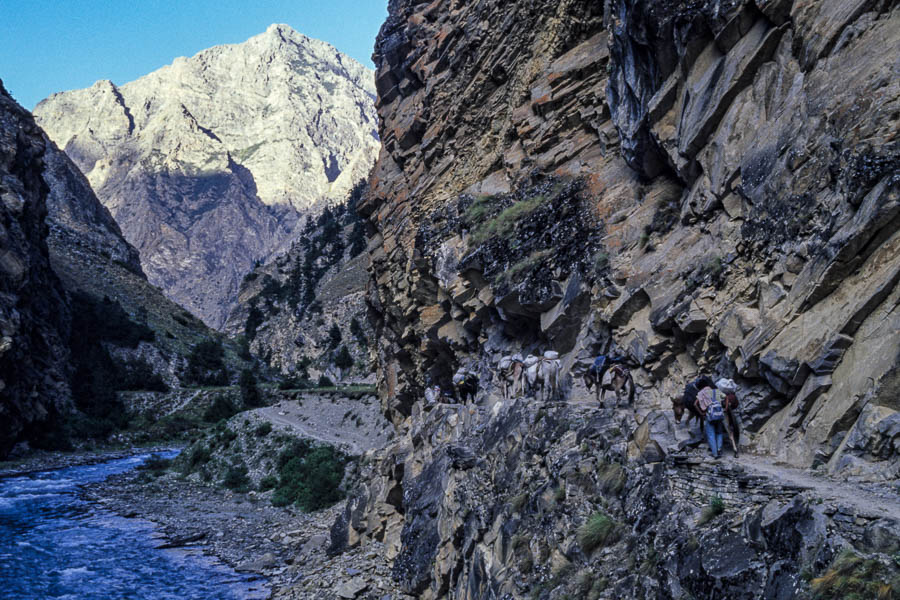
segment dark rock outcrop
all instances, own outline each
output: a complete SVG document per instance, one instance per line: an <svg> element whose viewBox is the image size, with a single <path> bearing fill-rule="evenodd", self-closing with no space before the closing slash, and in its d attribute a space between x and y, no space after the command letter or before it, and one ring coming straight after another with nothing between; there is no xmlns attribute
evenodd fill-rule
<svg viewBox="0 0 900 600"><path fill-rule="evenodd" d="M46 241L48 230L45 222L49 189L43 178L48 150L48 142L30 114L15 102L0 84L0 234L0 365L0 457L5 456L20 437L49 418L70 409L68 337L71 317L62 285L51 268Z"/></svg>

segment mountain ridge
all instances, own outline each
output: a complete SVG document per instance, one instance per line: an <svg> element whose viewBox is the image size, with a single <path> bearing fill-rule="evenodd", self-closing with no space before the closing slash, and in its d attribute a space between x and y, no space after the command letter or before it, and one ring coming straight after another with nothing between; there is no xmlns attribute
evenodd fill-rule
<svg viewBox="0 0 900 600"><path fill-rule="evenodd" d="M35 107L36 118L49 135L79 166L128 239L139 250L148 277L174 299L217 327L222 326L237 296L240 280L254 263L284 249L304 216L343 199L354 183L366 175L379 143L375 132L374 89L369 70L330 46L278 24L240 44L219 45L175 61L121 87L101 80L89 88L54 94Z"/></svg>

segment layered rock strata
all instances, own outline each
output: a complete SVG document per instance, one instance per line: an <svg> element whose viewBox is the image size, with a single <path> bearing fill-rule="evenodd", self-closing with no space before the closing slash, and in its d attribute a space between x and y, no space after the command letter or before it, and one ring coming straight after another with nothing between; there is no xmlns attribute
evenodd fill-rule
<svg viewBox="0 0 900 600"><path fill-rule="evenodd" d="M898 328L898 140L898 10L888 3L793 2L649 3L621 0L605 6L572 1L538 7L517 3L503 9L488 2L450 10L442 3L394 2L376 47L378 100L384 146L371 180L373 193L364 209L377 231L370 244L382 346L380 383L386 410L400 425L428 378L442 380L461 362L489 365L504 351L558 348L575 373L597 352L619 348L637 367L638 407L663 407L698 369L736 378L745 396L745 418L756 447L798 466L827 465L829 470L879 477L882 468L865 466L896 456ZM546 178L580 189L566 205L580 216L562 227L562 195Z"/></svg>
<svg viewBox="0 0 900 600"><path fill-rule="evenodd" d="M895 3L820 1L645 2L640 0L458 3L393 0L376 46L376 82L383 149L369 182L373 192L361 209L373 225L371 302L377 328L380 396L402 439L387 449L333 531L334 551L377 539L393 557L394 576L408 594L422 598L688 597L789 598L819 594L862 563L872 566L871 583L889 595L900 583L889 555L895 552L900 438L897 398L900 190L897 131L900 114L900 8ZM780 462L853 483L836 500L733 465L711 465L686 451L691 444L674 424L669 403L699 371L733 378L740 386L743 450L760 466ZM560 350L566 403L500 402L493 371L502 354ZM638 387L633 412L599 410L578 379L597 353L623 353ZM449 377L461 365L479 373L482 392L473 406L438 405L427 412L421 402L426 384L450 386Z"/></svg>
<svg viewBox="0 0 900 600"><path fill-rule="evenodd" d="M681 456L665 456L653 438L665 416L655 412L638 428L628 410L599 409L591 403L537 403L528 398L506 402L494 397L482 406L439 404L425 411L417 404L407 433L370 463L368 476L332 528L330 553L377 542L391 561L393 578L411 598L580 598L595 599L648 598L683 599L717 596L750 600L814 597L810 589L828 589L818 576L830 573L844 586L861 572L849 570L835 575L831 567L841 556L870 561L864 585L889 597L900 588L900 572L890 556L899 549L900 504L896 487L810 486L788 483L737 464L730 456L721 462Z"/></svg>
<svg viewBox="0 0 900 600"><path fill-rule="evenodd" d="M236 299L241 279L255 262L282 248L302 213L343 199L353 184L368 173L379 144L375 126L371 72L327 44L304 36L283 25L275 25L246 43L213 47L120 87L104 80L87 89L55 94L34 108L39 123L83 172L128 239L139 250L148 278L169 296L215 327L222 326Z"/></svg>

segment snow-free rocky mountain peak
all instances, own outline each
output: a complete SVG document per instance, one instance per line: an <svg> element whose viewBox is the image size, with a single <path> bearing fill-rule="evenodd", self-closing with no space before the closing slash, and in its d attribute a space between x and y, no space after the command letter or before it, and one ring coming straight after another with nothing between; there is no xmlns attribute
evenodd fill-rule
<svg viewBox="0 0 900 600"><path fill-rule="evenodd" d="M216 327L221 325L235 299L241 279L256 260L265 259L284 245L303 213L344 199L353 183L366 176L379 147L374 106L375 93L372 72L324 42L308 38L285 25L274 25L242 44L216 46L188 58L178 58L171 64L123 86L100 80L88 89L57 93L37 105L33 114L51 138L74 160L118 222L126 238L139 250L146 275L171 297Z"/></svg>

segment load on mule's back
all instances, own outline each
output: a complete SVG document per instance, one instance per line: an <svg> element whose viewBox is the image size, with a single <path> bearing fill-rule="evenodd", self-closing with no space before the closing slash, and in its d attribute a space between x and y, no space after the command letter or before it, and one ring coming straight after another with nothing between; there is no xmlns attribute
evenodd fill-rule
<svg viewBox="0 0 900 600"><path fill-rule="evenodd" d="M596 402L602 402L607 391L611 391L615 393L617 407L621 396L625 397L627 405L633 404L635 390L632 376L629 370L624 366L625 358L616 353L611 355L600 355L595 358L592 364L583 375L583 380L588 391L594 388Z"/></svg>
<svg viewBox="0 0 900 600"><path fill-rule="evenodd" d="M498 365L498 376L503 387L503 395L504 399L510 399L510 387L512 391L512 397L516 397L516 390L517 384L519 389L519 395L524 394L524 377L525 365L521 354L517 353L510 356L504 356L500 361Z"/></svg>
<svg viewBox="0 0 900 600"><path fill-rule="evenodd" d="M687 426L693 418L699 423L701 435L706 437L712 457L718 458L722 452L724 434L727 433L736 457L739 452L739 439L740 433L736 413L738 402L736 394L738 386L730 379L723 378L715 382L707 375L700 375L686 385L683 396L672 398L672 407L676 422L680 423L685 413L688 413Z"/></svg>
<svg viewBox="0 0 900 600"><path fill-rule="evenodd" d="M561 362L556 351L548 350L540 357L530 355L524 360L525 372L525 381L528 385L529 393L533 393L537 388L541 388L541 399L557 399L560 393L559 378L561 367Z"/></svg>

